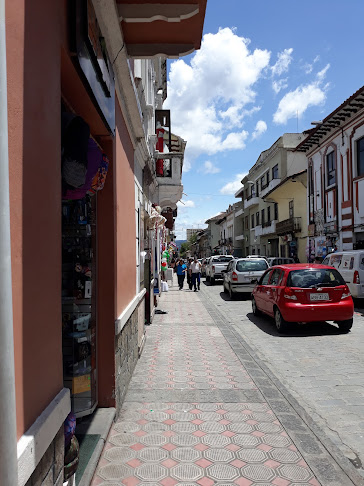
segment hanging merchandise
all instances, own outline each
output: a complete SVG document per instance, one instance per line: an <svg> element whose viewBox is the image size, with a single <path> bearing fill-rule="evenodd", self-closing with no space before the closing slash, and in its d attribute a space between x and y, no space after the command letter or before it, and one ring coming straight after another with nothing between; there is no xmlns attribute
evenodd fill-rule
<svg viewBox="0 0 364 486"><path fill-rule="evenodd" d="M97 172L92 181L90 192L91 193L93 194L103 189L105 183L108 170L109 166L109 160L105 154L102 154L102 160Z"/></svg>
<svg viewBox="0 0 364 486"><path fill-rule="evenodd" d="M164 134L165 130L164 130L159 122L158 121L156 131L157 137L157 141L156 148L159 153L163 153L164 149ZM159 176L163 177L164 173L164 163L163 159L158 159L156 162L156 175Z"/></svg>
<svg viewBox="0 0 364 486"><path fill-rule="evenodd" d="M87 161L88 159L87 171L86 175L85 182L81 187L75 188L68 188L65 192L64 190L63 198L68 200L73 199L81 199L85 197L87 193L91 188L95 175L97 175L99 169L102 164L103 159L103 155L101 151L95 141L91 137L88 140Z"/></svg>
<svg viewBox="0 0 364 486"><path fill-rule="evenodd" d="M81 187L85 184L87 171L88 161L87 157L88 151L88 142L90 134L90 129L86 122L80 117L70 113L63 112L61 121L62 137L62 178L65 189L70 188L77 188Z"/></svg>

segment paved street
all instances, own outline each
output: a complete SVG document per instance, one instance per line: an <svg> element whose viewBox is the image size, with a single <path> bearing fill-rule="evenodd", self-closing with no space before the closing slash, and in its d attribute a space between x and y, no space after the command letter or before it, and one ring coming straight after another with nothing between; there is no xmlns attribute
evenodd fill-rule
<svg viewBox="0 0 364 486"><path fill-rule="evenodd" d="M234 330L244 339L251 349L286 387L311 418L317 423L340 449L357 467L364 463L364 326L363 309L356 309L353 330L348 334L340 334L334 324L324 323L302 326L296 325L290 334L283 336L276 332L273 320L267 317L256 317L252 315L250 300L239 295L233 302L223 292L222 285L211 286L206 284L204 293L210 300L224 314Z"/></svg>
<svg viewBox="0 0 364 486"><path fill-rule="evenodd" d="M296 380L299 375L299 352L305 357L304 344L296 345L295 361L290 362L286 344L288 340L303 341L305 334L293 337L277 337L272 324L263 320L254 323L251 319L249 302L225 300L220 284L213 287L203 284L200 292L178 291L176 285L162 296L159 307L169 313L156 315L152 325L147 330L147 340L144 351L134 373L121 415L111 431L91 486L139 485L188 486L193 484L203 486L235 484L242 486L318 486L347 486L364 484L359 473L311 420L312 412L306 418L291 395L284 392L283 386L265 365L271 360L270 369L275 368L275 361L281 362L274 371L288 385L288 377L292 383L292 392L298 397L299 384L280 368L290 370ZM313 336L309 339L329 338L342 340L345 336L327 335ZM265 347L269 348L269 353L265 355ZM323 341L318 347L327 345Z"/></svg>

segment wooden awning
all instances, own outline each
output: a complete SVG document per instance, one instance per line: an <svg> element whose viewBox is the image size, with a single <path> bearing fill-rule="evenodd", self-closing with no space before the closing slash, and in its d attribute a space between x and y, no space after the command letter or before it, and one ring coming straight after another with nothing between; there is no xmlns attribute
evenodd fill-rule
<svg viewBox="0 0 364 486"><path fill-rule="evenodd" d="M116 0L120 22L126 48L129 56L137 58L147 58L161 55L171 58L177 58L188 54L200 48L207 0Z"/></svg>

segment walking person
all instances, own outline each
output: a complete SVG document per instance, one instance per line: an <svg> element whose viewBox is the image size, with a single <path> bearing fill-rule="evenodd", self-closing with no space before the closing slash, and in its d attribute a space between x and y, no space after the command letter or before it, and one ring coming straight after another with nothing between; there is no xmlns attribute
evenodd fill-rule
<svg viewBox="0 0 364 486"><path fill-rule="evenodd" d="M191 265L193 261L192 257L191 259L190 257L187 262L187 283L189 287L190 290L192 290L192 280Z"/></svg>
<svg viewBox="0 0 364 486"><path fill-rule="evenodd" d="M179 290L182 290L183 288L185 276L187 269L186 265L184 264L182 259L181 258L178 262L176 269L177 276L178 280Z"/></svg>
<svg viewBox="0 0 364 486"><path fill-rule="evenodd" d="M194 291L200 290L200 286L201 268L201 264L197 259L195 256L194 260L191 265L192 284L194 288Z"/></svg>

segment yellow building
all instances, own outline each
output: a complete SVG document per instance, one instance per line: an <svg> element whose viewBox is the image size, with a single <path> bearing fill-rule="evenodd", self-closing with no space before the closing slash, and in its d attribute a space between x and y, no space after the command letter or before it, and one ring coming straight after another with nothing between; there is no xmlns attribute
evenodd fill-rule
<svg viewBox="0 0 364 486"><path fill-rule="evenodd" d="M278 220L276 224L276 234L279 238L279 256L284 257L297 257L301 263L307 262L306 250L308 233L307 232L307 170L305 169L297 173L287 177L271 191L266 196L266 202L278 203Z"/></svg>

